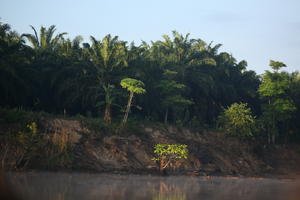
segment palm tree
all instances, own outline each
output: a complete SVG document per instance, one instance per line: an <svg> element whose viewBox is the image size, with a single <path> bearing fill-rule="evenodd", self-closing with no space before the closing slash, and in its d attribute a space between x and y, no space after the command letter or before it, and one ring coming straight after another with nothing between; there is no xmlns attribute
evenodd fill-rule
<svg viewBox="0 0 300 200"><path fill-rule="evenodd" d="M80 46L80 45L83 40L82 36L76 36L73 40L67 39L62 38L58 46L59 48L59 54L64 55L62 56L68 57L72 59L77 59L82 56L82 50Z"/></svg>
<svg viewBox="0 0 300 200"><path fill-rule="evenodd" d="M31 44L34 49L50 49L52 50L56 48L63 36L67 34L66 32L60 33L54 37L54 33L56 30L56 29L55 25L51 25L48 29L46 27L42 26L41 25L40 32L40 36L38 36L38 34L35 28L31 25L29 26L34 30L34 34L23 34L22 37L25 37Z"/></svg>
<svg viewBox="0 0 300 200"><path fill-rule="evenodd" d="M127 51L126 42L120 41L117 36L113 37L109 34L104 37L101 41L96 40L92 35L91 37L92 45L89 49L89 55L92 63L95 70L95 77L96 85L95 89L100 90L104 88L105 98L105 106L104 119L106 123L111 123L111 113L112 97L113 83L112 85L113 79L113 73L119 68L128 66L127 59L128 61L128 55Z"/></svg>
<svg viewBox="0 0 300 200"><path fill-rule="evenodd" d="M35 89L34 95L32 95L37 103L35 108L42 108L47 111L52 111L58 108L55 103L53 103L56 96L54 89L52 86L53 79L57 72L63 68L65 63L62 62L62 57L58 51L61 45L63 38L63 36L68 33L63 33L55 34L56 29L57 28L53 25L48 28L41 26L39 33L32 25L33 34L23 34L22 38L29 40L30 45L34 51L33 58L31 66L31 81L34 83Z"/></svg>

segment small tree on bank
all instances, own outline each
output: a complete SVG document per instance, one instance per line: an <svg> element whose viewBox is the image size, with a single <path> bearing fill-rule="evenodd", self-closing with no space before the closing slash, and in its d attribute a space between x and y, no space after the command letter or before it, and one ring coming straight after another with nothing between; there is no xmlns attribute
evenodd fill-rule
<svg viewBox="0 0 300 200"><path fill-rule="evenodd" d="M226 109L224 111L219 117L218 122L219 128L225 132L228 135L239 137L246 137L253 136L253 131L255 123L255 117L252 115L251 110L247 105L246 103L235 103Z"/></svg>
<svg viewBox="0 0 300 200"><path fill-rule="evenodd" d="M159 169L162 174L166 168L172 164L175 164L176 161L180 159L187 159L188 156L188 152L187 145L175 144L156 144L154 148L154 152L156 155L156 157L152 159L159 162Z"/></svg>
<svg viewBox="0 0 300 200"><path fill-rule="evenodd" d="M144 83L141 81L135 79L129 78L125 78L121 80L120 85L123 87L121 88L125 88L130 92L128 101L125 113L123 120L123 125L126 124L130 110L133 98L135 93L138 94L142 94L146 92L146 90L142 87L144 87Z"/></svg>

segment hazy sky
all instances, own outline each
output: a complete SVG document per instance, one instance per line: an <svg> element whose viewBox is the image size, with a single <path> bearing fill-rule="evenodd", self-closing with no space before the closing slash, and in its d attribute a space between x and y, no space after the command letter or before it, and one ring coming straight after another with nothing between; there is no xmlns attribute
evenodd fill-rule
<svg viewBox="0 0 300 200"><path fill-rule="evenodd" d="M170 34L173 29L183 34L191 33L191 38L200 38L208 43L213 41L224 45L220 50L229 52L239 61L245 59L248 63L248 68L260 73L269 68L268 64L270 59L281 61L288 65L287 71L300 70L300 0L184 0L67 0L0 0L0 15L2 23L9 23L13 29L21 33L32 33L29 24L35 27L57 25L57 32L69 32L69 37L73 38L77 35L82 35L87 42L91 34L99 39L109 33L117 35L123 40L139 42L143 40L148 41L161 39L163 34Z"/></svg>

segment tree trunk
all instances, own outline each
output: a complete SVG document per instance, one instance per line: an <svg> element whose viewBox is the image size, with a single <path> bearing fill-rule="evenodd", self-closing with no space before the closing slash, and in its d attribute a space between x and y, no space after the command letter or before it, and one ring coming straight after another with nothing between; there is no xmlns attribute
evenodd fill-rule
<svg viewBox="0 0 300 200"><path fill-rule="evenodd" d="M106 103L104 115L104 119L105 123L110 124L111 124L112 120L111 115L111 104L110 103Z"/></svg>
<svg viewBox="0 0 300 200"><path fill-rule="evenodd" d="M167 174L166 167L168 166L163 162L165 161L161 160L159 162L159 170L161 175L166 176Z"/></svg>
<svg viewBox="0 0 300 200"><path fill-rule="evenodd" d="M270 128L269 126L267 131L268 135L268 143L270 146L271 142L271 135Z"/></svg>
<svg viewBox="0 0 300 200"><path fill-rule="evenodd" d="M159 170L162 175L164 169L163 166L163 161L161 159L159 162Z"/></svg>
<svg viewBox="0 0 300 200"><path fill-rule="evenodd" d="M272 141L273 146L275 143L275 139L277 131L276 128L276 123L274 114L273 113L272 120L273 120L272 127L273 125L272 130L272 139L271 137Z"/></svg>
<svg viewBox="0 0 300 200"><path fill-rule="evenodd" d="M284 134L285 132L284 137L284 143L285 145L288 144L289 136L289 122L286 122L286 124L284 124Z"/></svg>
<svg viewBox="0 0 300 200"><path fill-rule="evenodd" d="M130 92L130 94L128 102L126 109L126 110L123 120L123 125L125 125L127 121L130 110L133 97L134 93L132 92Z"/></svg>
<svg viewBox="0 0 300 200"><path fill-rule="evenodd" d="M168 120L168 107L165 114L164 123L167 124Z"/></svg>
<svg viewBox="0 0 300 200"><path fill-rule="evenodd" d="M267 123L267 127L268 131L267 129L268 137L268 143L270 146L271 142L271 137L273 133L271 132L274 131L273 128L273 115L272 118L272 123L271 121L272 125L268 124ZM270 97L268 100L268 104L270 105L271 104Z"/></svg>

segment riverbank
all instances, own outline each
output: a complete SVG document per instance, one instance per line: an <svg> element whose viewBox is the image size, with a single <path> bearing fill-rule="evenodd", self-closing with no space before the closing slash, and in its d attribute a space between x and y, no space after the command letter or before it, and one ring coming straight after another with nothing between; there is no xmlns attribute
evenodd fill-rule
<svg viewBox="0 0 300 200"><path fill-rule="evenodd" d="M2 111L0 123L1 145L1 167L7 170L19 171L28 170L85 171L106 173L131 174L158 174L157 164L151 159L154 157L153 148L156 144L188 144L189 155L187 160L178 160L173 168L167 170L167 174L180 175L211 176L258 176L266 177L270 176L295 177L300 174L300 156L299 145L277 145L269 146L261 144L254 144L236 139L227 137L220 133L209 130L192 130L182 127L168 126L157 123L143 122L134 123L120 129L118 125L105 125L98 119L75 118L66 118L37 113L19 112L14 114Z"/></svg>

